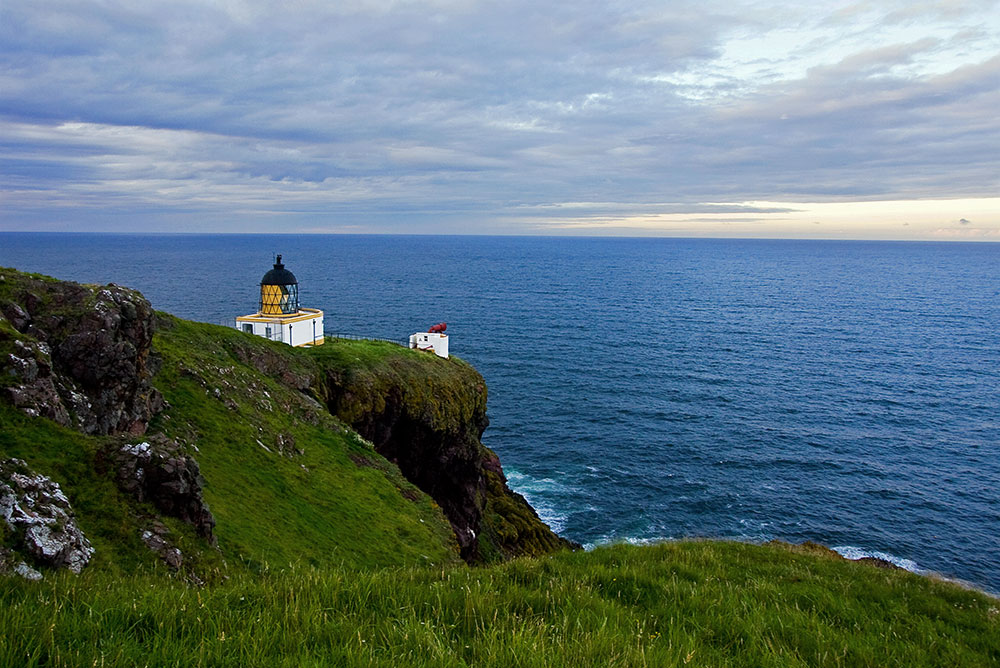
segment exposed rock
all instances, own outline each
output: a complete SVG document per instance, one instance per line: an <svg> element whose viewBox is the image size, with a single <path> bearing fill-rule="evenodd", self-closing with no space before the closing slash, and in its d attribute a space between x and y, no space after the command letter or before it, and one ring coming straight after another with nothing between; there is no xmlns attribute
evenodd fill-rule
<svg viewBox="0 0 1000 668"><path fill-rule="evenodd" d="M296 446L295 438L289 433L278 433L275 438L275 446L278 452L290 458L296 456L300 456L304 454L304 450Z"/></svg>
<svg viewBox="0 0 1000 668"><path fill-rule="evenodd" d="M521 556L538 556L567 548L582 550L582 546L562 538L553 532L541 520L534 509L522 495L510 490L499 457L489 449L484 448L483 469L487 485L481 526L482 538L480 542L483 560L493 561Z"/></svg>
<svg viewBox="0 0 1000 668"><path fill-rule="evenodd" d="M853 561L855 561L873 566L877 568L892 570L906 570L889 561L878 557L862 557L860 558Z"/></svg>
<svg viewBox="0 0 1000 668"><path fill-rule="evenodd" d="M183 556L180 550L169 542L166 537L170 534L166 527L159 522L155 522L151 529L143 530L140 537L144 544L151 550L158 555L167 566L173 570L179 570L183 562Z"/></svg>
<svg viewBox="0 0 1000 668"><path fill-rule="evenodd" d="M14 379L15 384L6 388L7 398L17 407L30 416L43 416L65 426L70 426L70 416L56 388L52 371L51 351L44 342L14 340L14 352L8 354L7 376Z"/></svg>
<svg viewBox="0 0 1000 668"><path fill-rule="evenodd" d="M15 553L1 546L0 547L0 575L16 575L25 579L34 581L41 580L43 576L39 571L33 568L24 561L19 559Z"/></svg>
<svg viewBox="0 0 1000 668"><path fill-rule="evenodd" d="M15 566L14 573L25 579L34 581L41 580L43 577L40 572L30 567L27 563L22 561Z"/></svg>
<svg viewBox="0 0 1000 668"><path fill-rule="evenodd" d="M303 392L309 391L312 378L306 374L294 371L291 367L286 356L280 355L259 346L233 346L232 353L243 362L252 366L267 376L279 379L283 384Z"/></svg>
<svg viewBox="0 0 1000 668"><path fill-rule="evenodd" d="M398 465L404 476L439 504L452 526L463 558L470 563L531 554L535 555L578 546L556 535L538 517L524 499L507 488L498 457L479 442L489 422L486 413L487 389L481 375L462 361L430 360L435 367L429 370L425 361L400 350L401 356L372 371L355 364L346 369L327 369L315 392L326 399L330 412L352 426L361 436L372 442L376 451Z"/></svg>
<svg viewBox="0 0 1000 668"><path fill-rule="evenodd" d="M890 570L906 570L889 561L878 557L869 556L856 559L850 559L830 548L814 541L808 540L800 544L792 544L779 539L773 539L766 544L778 546L797 552L827 557L839 561L851 561L864 564L878 568Z"/></svg>
<svg viewBox="0 0 1000 668"><path fill-rule="evenodd" d="M0 515L15 535L15 550L30 555L36 562L55 568L65 567L76 573L81 572L88 562L94 551L90 543L76 524L74 515L69 502L57 483L44 476L32 472L21 459L0 460ZM25 565L28 570L21 569L29 578L31 569Z"/></svg>
<svg viewBox="0 0 1000 668"><path fill-rule="evenodd" d="M434 412L428 404L438 399L430 392L417 397L418 389L400 384L375 389L363 383L354 384L340 374L328 374L327 385L331 412L349 422L358 433L373 443L377 452L396 464L407 479L433 498L439 504L452 525L464 559L471 562L479 559L477 535L482 517L482 500L484 489L478 438L487 423L485 415L485 389L468 397L469 402L476 405L471 421L437 425L426 417Z"/></svg>
<svg viewBox="0 0 1000 668"><path fill-rule="evenodd" d="M30 322L30 316L20 305L13 303L8 303L0 307L0 311L15 328L23 332Z"/></svg>
<svg viewBox="0 0 1000 668"><path fill-rule="evenodd" d="M17 560L15 554L0 544L0 575L12 573ZM0 538L2 538L4 534L4 530L2 525L0 525Z"/></svg>
<svg viewBox="0 0 1000 668"><path fill-rule="evenodd" d="M13 342L14 352L0 358L0 376L6 376L5 393L13 404L29 415L42 416L91 434L143 433L151 416L162 408L162 396L149 384L156 366L150 352L154 323L154 313L148 302L137 292L111 284L101 288L81 286L75 283L47 280L14 272L7 280L14 280L19 288L12 291L15 300L0 302L0 309L19 336ZM11 336L0 332L0 342Z"/></svg>
<svg viewBox="0 0 1000 668"><path fill-rule="evenodd" d="M843 557L836 551L826 546L811 540L806 540L798 546L802 549L800 550L810 553L830 557L836 559L842 559Z"/></svg>
<svg viewBox="0 0 1000 668"><path fill-rule="evenodd" d="M202 492L204 482L197 463L193 458L183 452L183 448L176 442L159 435L153 435L148 440L133 444L126 444L110 453L110 459L114 463L117 483L121 489L141 502L150 502L163 513L178 518L194 527L198 534L214 542L213 530L216 521L204 501Z"/></svg>

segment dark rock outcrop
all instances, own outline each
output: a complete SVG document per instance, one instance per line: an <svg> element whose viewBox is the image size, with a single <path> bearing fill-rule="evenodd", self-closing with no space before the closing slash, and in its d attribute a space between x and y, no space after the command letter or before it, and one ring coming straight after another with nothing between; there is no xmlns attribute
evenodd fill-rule
<svg viewBox="0 0 1000 668"><path fill-rule="evenodd" d="M487 388L483 379L472 367L460 361L425 357L401 350L375 370L356 364L344 367L327 367L318 383L317 395L324 397L330 410L373 444L377 452L398 465L404 476L438 503L450 521L465 560L472 563L579 547L551 532L524 499L508 489L498 457L479 441L489 423L486 413Z"/></svg>
<svg viewBox="0 0 1000 668"><path fill-rule="evenodd" d="M31 567L14 552L3 547L0 547L0 575L16 575L28 580L41 580L43 577L39 571Z"/></svg>
<svg viewBox="0 0 1000 668"><path fill-rule="evenodd" d="M178 518L194 527L197 533L210 541L214 542L213 530L215 525L215 519L203 499L203 480L197 462L184 452L179 444L160 435L155 435L142 442L124 445L107 453L115 469L115 478L120 489L142 502L149 502L164 514Z"/></svg>
<svg viewBox="0 0 1000 668"><path fill-rule="evenodd" d="M249 345L238 345L232 347L232 353L241 361L252 366L267 376L279 379L283 384L303 392L309 392L312 378L307 374L293 368L287 356L280 355L265 347Z"/></svg>
<svg viewBox="0 0 1000 668"><path fill-rule="evenodd" d="M71 423L70 415L64 404L55 384L58 378L52 374L51 352L47 344L40 342L26 342L15 339L14 344L15 352L8 354L8 375L17 380L18 384L7 388L7 394L12 403L28 415L45 417L68 427Z"/></svg>
<svg viewBox="0 0 1000 668"><path fill-rule="evenodd" d="M808 540L798 544L794 544L775 538L767 543L797 552L820 556L839 561L851 561L877 568L889 570L906 570L883 558L869 556L852 559L844 556L835 550L814 541Z"/></svg>
<svg viewBox="0 0 1000 668"><path fill-rule="evenodd" d="M66 568L79 574L94 553L94 549L77 525L69 502L57 483L30 470L23 460L16 459L0 460L0 516L13 536L14 551L26 555L39 564L55 568ZM12 569L23 577L34 579L37 572L22 561ZM4 561L11 562L9 554Z"/></svg>
<svg viewBox="0 0 1000 668"><path fill-rule="evenodd" d="M148 528L141 532L140 537L144 544L159 557L161 561L174 571L179 570L183 563L183 553L169 541L168 537L170 533L166 526L157 520Z"/></svg>
<svg viewBox="0 0 1000 668"><path fill-rule="evenodd" d="M162 408L162 396L149 384L155 369L151 354L154 314L149 302L137 292L111 284L104 287L90 287L68 282L55 281L11 272L4 275L0 311L10 327L0 327L0 346L11 351L0 357L0 385L11 402L27 414L46 417L89 434L144 433L150 417Z"/></svg>

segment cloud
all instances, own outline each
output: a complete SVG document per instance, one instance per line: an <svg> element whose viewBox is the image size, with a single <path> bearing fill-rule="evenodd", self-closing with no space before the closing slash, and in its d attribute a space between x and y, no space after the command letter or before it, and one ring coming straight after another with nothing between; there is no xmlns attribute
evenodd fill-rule
<svg viewBox="0 0 1000 668"><path fill-rule="evenodd" d="M1000 97L1000 16L997 4L933 3L914 13L908 3L835 3L826 13L773 2L671 4L638 1L621 8L594 0L564 5L462 1L253 3L147 2L136 4L49 0L4 6L0 32L0 230L65 225L168 229L210 222L214 229L271 230L275 216L306 229L406 230L410 219L426 230L517 231L583 203L610 228L625 215L701 214L707 226L718 212L703 203L778 201L983 197L995 193Z"/></svg>
<svg viewBox="0 0 1000 668"><path fill-rule="evenodd" d="M962 225L968 225L972 223L968 219L962 218L957 222Z"/></svg>

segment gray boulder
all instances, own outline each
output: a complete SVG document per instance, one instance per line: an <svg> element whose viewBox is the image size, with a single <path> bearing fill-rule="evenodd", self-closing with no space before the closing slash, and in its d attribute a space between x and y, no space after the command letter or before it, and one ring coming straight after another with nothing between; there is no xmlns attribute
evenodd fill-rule
<svg viewBox="0 0 1000 668"><path fill-rule="evenodd" d="M75 573L80 573L94 553L94 549L77 524L69 501L57 483L46 477L30 470L24 461L17 459L0 460L0 516L14 537L15 551L30 556L36 563L55 568L67 568ZM14 571L32 580L36 571L26 564L18 564Z"/></svg>

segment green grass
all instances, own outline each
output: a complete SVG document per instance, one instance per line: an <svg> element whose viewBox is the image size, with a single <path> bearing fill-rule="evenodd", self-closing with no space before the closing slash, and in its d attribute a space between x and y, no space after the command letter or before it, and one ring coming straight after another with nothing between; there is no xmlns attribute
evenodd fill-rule
<svg viewBox="0 0 1000 668"><path fill-rule="evenodd" d="M97 573L58 577L42 583L12 582L0 593L0 665L50 666L764 666L996 666L1000 660L1000 601L945 583L902 572L888 571L782 547L719 542L685 542L646 547L622 546L515 561L488 568L417 568L359 571L337 567L238 576L200 590L143 576L116 579Z"/></svg>
<svg viewBox="0 0 1000 668"><path fill-rule="evenodd" d="M170 406L151 424L151 431L160 431L198 449L193 453L206 480L204 496L217 521L216 532L222 553L258 569L296 565L371 567L453 562L458 556L452 532L440 509L367 444L315 402L287 385L282 374L309 376L314 372L304 352L249 336L235 330L161 316L161 326L153 342L164 363L154 381ZM262 373L253 363L243 361L251 356L274 373Z"/></svg>

